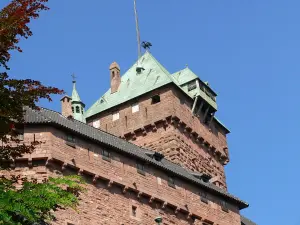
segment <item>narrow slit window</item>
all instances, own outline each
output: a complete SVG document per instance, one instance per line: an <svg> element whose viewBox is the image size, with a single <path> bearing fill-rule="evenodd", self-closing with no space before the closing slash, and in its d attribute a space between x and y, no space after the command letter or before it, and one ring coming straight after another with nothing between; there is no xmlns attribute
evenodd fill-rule
<svg viewBox="0 0 300 225"><path fill-rule="evenodd" d="M136 206L132 206L132 216L135 217L137 216L137 207Z"/></svg>
<svg viewBox="0 0 300 225"><path fill-rule="evenodd" d="M160 101L160 96L158 95L156 95L151 98L152 100L151 99L151 104L156 104L160 102L161 100Z"/></svg>

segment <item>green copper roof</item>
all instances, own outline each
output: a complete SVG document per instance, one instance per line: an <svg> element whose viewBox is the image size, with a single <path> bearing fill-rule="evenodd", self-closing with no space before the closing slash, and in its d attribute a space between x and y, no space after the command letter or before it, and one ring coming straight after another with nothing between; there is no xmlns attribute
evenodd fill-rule
<svg viewBox="0 0 300 225"><path fill-rule="evenodd" d="M145 69L139 75L136 71L136 62L121 78L121 83L119 87L118 91L112 94L110 89L95 103L86 111L86 117L89 117L105 110L113 107L150 91L158 88L172 82L173 80L169 72L147 51L139 60L139 64Z"/></svg>
<svg viewBox="0 0 300 225"><path fill-rule="evenodd" d="M199 78L193 71L188 68L186 68L173 74L173 78L174 77L176 81L175 83L179 86L180 86L182 90L188 94L191 98L194 98L195 96L199 96L203 99L208 103L210 104L210 106L217 110L217 105L216 101L211 98L204 90L205 89L214 95L216 95L211 89L210 87L209 87L203 82ZM203 85L203 87L201 90L198 84L196 88L192 90L188 90L188 86L190 82L195 81L195 83L197 79L199 85Z"/></svg>
<svg viewBox="0 0 300 225"><path fill-rule="evenodd" d="M192 91L188 91L188 83L194 80L198 80L202 84L215 95L216 95L213 91L200 80L199 77L188 68L182 70L173 74L170 74L148 51L139 59L139 65L145 69L140 73L136 73L137 61L121 78L121 82L118 91L112 94L110 89L101 97L85 112L85 118L87 118L97 114L125 102L151 91L170 83L174 83L183 91L192 98L196 96L200 96L208 102L211 106L217 110L217 106L216 102L211 99L205 92L198 87Z"/></svg>
<svg viewBox="0 0 300 225"><path fill-rule="evenodd" d="M81 102L79 95L76 89L76 81L73 81L73 85L72 96L72 102L75 101L73 102L77 101L75 102Z"/></svg>

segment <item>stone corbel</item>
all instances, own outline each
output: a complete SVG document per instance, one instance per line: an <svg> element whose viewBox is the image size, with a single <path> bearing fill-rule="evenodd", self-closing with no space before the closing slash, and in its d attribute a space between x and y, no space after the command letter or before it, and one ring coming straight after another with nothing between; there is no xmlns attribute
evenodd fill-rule
<svg viewBox="0 0 300 225"><path fill-rule="evenodd" d="M149 200L149 203L153 203L153 202L155 199L152 195Z"/></svg>
<svg viewBox="0 0 300 225"><path fill-rule="evenodd" d="M145 136L147 135L147 132L145 128L142 128L142 135Z"/></svg>
<svg viewBox="0 0 300 225"><path fill-rule="evenodd" d="M64 171L66 169L67 165L67 163L65 161L62 165L61 170Z"/></svg>
<svg viewBox="0 0 300 225"><path fill-rule="evenodd" d="M144 192L138 192L137 198L140 199L143 193Z"/></svg>
<svg viewBox="0 0 300 225"><path fill-rule="evenodd" d="M181 208L177 207L176 208L174 213L177 215L179 213L180 209Z"/></svg>
<svg viewBox="0 0 300 225"><path fill-rule="evenodd" d="M45 165L46 167L49 166L52 160L52 158L48 158L46 161Z"/></svg>
<svg viewBox="0 0 300 225"><path fill-rule="evenodd" d="M124 193L125 195L128 190L128 186L125 186L122 191L123 195Z"/></svg>
<svg viewBox="0 0 300 225"><path fill-rule="evenodd" d="M99 177L98 175L94 175L93 180L92 182L94 183L92 184L96 184Z"/></svg>
<svg viewBox="0 0 300 225"><path fill-rule="evenodd" d="M79 169L78 174L80 177L83 173L83 169Z"/></svg>
<svg viewBox="0 0 300 225"><path fill-rule="evenodd" d="M165 209L168 203L167 202L163 202L162 207L162 209Z"/></svg>
<svg viewBox="0 0 300 225"><path fill-rule="evenodd" d="M109 180L108 185L107 184L108 188L111 188L113 184L113 181L111 180Z"/></svg>

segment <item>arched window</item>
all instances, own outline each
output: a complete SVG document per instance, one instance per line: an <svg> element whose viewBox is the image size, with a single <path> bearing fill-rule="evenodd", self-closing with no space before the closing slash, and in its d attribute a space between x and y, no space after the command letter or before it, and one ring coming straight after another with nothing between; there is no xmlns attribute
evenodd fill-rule
<svg viewBox="0 0 300 225"><path fill-rule="evenodd" d="M72 113L74 113L74 107L72 107Z"/></svg>
<svg viewBox="0 0 300 225"><path fill-rule="evenodd" d="M80 109L79 106L76 106L76 113L80 113Z"/></svg>

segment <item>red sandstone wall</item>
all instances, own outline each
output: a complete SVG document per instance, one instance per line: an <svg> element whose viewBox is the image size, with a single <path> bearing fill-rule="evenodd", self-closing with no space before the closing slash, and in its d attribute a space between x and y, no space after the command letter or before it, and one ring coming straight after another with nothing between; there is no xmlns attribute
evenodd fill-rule
<svg viewBox="0 0 300 225"><path fill-rule="evenodd" d="M222 149L227 148L226 136L223 131L214 123L211 132L207 126L200 121L200 119L192 115L191 109L192 101L176 89L169 86L155 91L138 99L139 105L139 112L132 113L131 103L127 103L111 111L99 115L96 119L100 118L101 124L100 129L104 130L117 136L125 136L127 140L132 142L140 146L145 146L156 151L160 151L164 153L168 159L194 171L205 172L216 178L216 185L226 189L226 179L223 165L224 161L228 160L228 154ZM163 125L157 122L172 116L179 118L181 122L184 126L179 125L173 126L169 120ZM195 132L208 143L210 147L208 148L198 143L195 143L195 139L189 136L191 132ZM162 102L151 105L151 97L159 93ZM120 119L112 122L112 112L120 112ZM185 128L190 128L191 131L186 133L184 131ZM209 148L215 149L212 153ZM88 121L91 126L92 121ZM222 160L218 159L223 156Z"/></svg>
<svg viewBox="0 0 300 225"><path fill-rule="evenodd" d="M38 178L40 181L48 176L68 174L72 174L80 172L86 179L88 183L88 192L82 195L79 207L79 213L69 210L56 212L58 220L53 224L65 225L69 222L71 224L88 224L92 225L101 224L153 224L153 220L157 215L161 215L164 220L164 224L201 224L201 221L209 221L221 225L240 225L240 220L239 211L236 206L228 204L229 212L224 212L221 208L219 198L208 193L209 203L207 204L200 201L199 191L206 192L198 187L189 184L175 177L176 188L169 187L167 183L168 174L149 165L146 165L146 176L139 174L136 169L136 160L117 153L110 150L112 155L112 161L108 162L102 159L100 152L104 147L76 137L76 149L65 144L66 133L52 128L42 127L44 128L26 128L25 141L30 141L34 136L37 141L42 140L46 142L38 147L35 153L25 157L32 159L32 166L30 169L27 161L15 161L15 170L10 173L19 174L24 176ZM137 216L133 217L131 214L132 205L137 207ZM47 169L44 165L47 157L54 158L54 160L48 162ZM191 218L187 218L189 214L196 219L194 223ZM163 202L168 203L163 207ZM96 174L97 178L92 181Z"/></svg>

